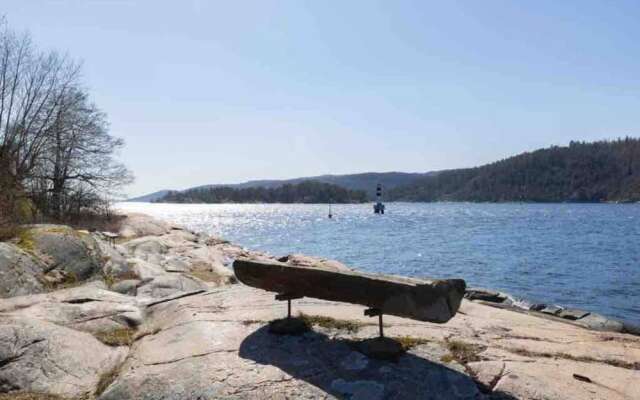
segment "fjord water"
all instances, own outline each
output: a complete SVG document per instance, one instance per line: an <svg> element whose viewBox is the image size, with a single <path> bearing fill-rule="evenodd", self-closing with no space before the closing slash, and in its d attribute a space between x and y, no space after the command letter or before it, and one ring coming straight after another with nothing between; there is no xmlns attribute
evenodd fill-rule
<svg viewBox="0 0 640 400"><path fill-rule="evenodd" d="M497 289L528 300L577 307L640 324L640 204L552 204L388 203L386 215L374 215L371 204L332 206L333 219L327 219L328 205L261 205L235 204L201 205L122 203L118 205L121 210L143 212L197 231L219 236L251 249L265 251L275 255L299 253L335 259L355 268L367 271L410 276L442 278L454 277L464 278L469 286Z"/></svg>

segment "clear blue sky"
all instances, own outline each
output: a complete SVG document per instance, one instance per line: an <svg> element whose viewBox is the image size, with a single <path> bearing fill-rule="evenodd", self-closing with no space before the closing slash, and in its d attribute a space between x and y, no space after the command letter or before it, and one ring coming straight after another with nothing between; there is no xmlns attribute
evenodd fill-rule
<svg viewBox="0 0 640 400"><path fill-rule="evenodd" d="M318 174L372 171L422 171L478 165L528 150L577 140L640 136L640 2L636 1L265 1L2 1L0 8L13 28L31 32L38 46L63 50L84 62L84 77L96 103L109 114L113 134L127 140L122 158L138 179L127 191L136 195L163 188L184 188L198 184L234 182L258 178L284 178Z"/></svg>

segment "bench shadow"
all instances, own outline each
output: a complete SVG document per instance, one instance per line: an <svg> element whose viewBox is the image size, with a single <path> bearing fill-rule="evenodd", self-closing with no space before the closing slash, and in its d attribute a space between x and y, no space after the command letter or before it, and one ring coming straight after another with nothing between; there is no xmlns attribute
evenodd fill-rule
<svg viewBox="0 0 640 400"><path fill-rule="evenodd" d="M259 364L275 366L296 379L302 380L337 398L356 399L497 399L511 400L516 398L508 394L496 391L492 392L474 381L470 376L442 364L407 352L394 361L386 361L371 359L356 351L353 341L331 338L320 332L310 331L300 336L279 335L270 333L267 326L263 326L246 337L240 345L239 356Z"/></svg>

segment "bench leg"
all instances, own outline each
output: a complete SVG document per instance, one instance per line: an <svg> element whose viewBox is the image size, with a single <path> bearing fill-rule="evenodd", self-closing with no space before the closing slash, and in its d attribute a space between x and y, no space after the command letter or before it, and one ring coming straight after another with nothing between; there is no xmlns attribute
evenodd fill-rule
<svg viewBox="0 0 640 400"><path fill-rule="evenodd" d="M292 294L284 293L280 293L282 294L277 294L275 297L276 300L281 301L286 300L287 302L287 318L290 319L291 317L291 300L298 299L302 298L303 296Z"/></svg>
<svg viewBox="0 0 640 400"><path fill-rule="evenodd" d="M379 328L379 335L380 337L384 337L383 324L383 314L381 310L376 308L369 308L364 311L364 315L369 317L378 316Z"/></svg>
<svg viewBox="0 0 640 400"><path fill-rule="evenodd" d="M275 299L279 301L287 301L287 318L277 319L269 323L269 330L271 333L291 335L300 335L308 331L309 327L303 319L299 318L292 318L292 300L301 298L304 296L288 293L280 293L275 296Z"/></svg>

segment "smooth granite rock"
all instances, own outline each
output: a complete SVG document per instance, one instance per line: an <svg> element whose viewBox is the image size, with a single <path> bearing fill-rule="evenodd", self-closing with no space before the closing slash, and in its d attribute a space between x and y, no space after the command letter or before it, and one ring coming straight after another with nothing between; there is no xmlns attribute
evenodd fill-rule
<svg viewBox="0 0 640 400"><path fill-rule="evenodd" d="M245 319L252 318L271 320L279 311L267 305L274 303L271 294L238 285L234 285L212 291L170 301L151 307L147 324L158 332L144 337L137 342L114 383L100 396L98 400L163 399L364 399L487 399L470 377L463 372L412 353L405 353L395 362L371 359L354 350L346 340L350 337L337 330L330 336L322 332L311 331L301 336L277 335L270 333L267 326ZM349 305L337 305L319 300L307 303L306 313L315 313L319 304L329 316L332 309L342 310L349 309L363 319L360 307Z"/></svg>
<svg viewBox="0 0 640 400"><path fill-rule="evenodd" d="M159 236L149 236L137 238L125 243L124 248L128 251L129 257L128 262L132 265L137 265L138 278L146 279L167 274L191 274L213 285L221 285L234 282L235 278L232 271L224 265L226 257L219 250L206 244L206 240L190 232L173 229L170 233Z"/></svg>
<svg viewBox="0 0 640 400"><path fill-rule="evenodd" d="M45 290L44 284L43 267L37 259L13 244L7 243L0 243L0 298L4 298L23 295L40 293Z"/></svg>
<svg viewBox="0 0 640 400"><path fill-rule="evenodd" d="M133 273L132 266L127 262L128 254L127 249L121 245L116 245L114 246L98 238L97 242L98 242L102 255L103 267L103 273L114 278L131 277Z"/></svg>
<svg viewBox="0 0 640 400"><path fill-rule="evenodd" d="M179 292L186 292L206 289L210 288L206 283L194 277L184 274L169 274L156 277L141 286L138 287L137 292L138 296L158 298L175 294Z"/></svg>
<svg viewBox="0 0 640 400"><path fill-rule="evenodd" d="M34 318L79 330L92 333L115 331L124 328L134 328L142 324L144 317L144 309L135 298L103 289L93 283L85 285L42 294L16 297L0 301L0 323L7 317L15 317Z"/></svg>
<svg viewBox="0 0 640 400"><path fill-rule="evenodd" d="M164 222L156 219L144 214L129 213L123 221L122 221L119 233L120 236L126 238L130 238L155 235L156 236L162 235L170 232L171 226Z"/></svg>
<svg viewBox="0 0 640 400"><path fill-rule="evenodd" d="M80 392L94 393L94 377L106 373L99 362L117 354L118 362L127 349L104 347L79 329L87 329L90 320L100 321L100 329L113 322L110 315L133 306L145 309L138 331L142 333L130 348L128 357L120 364L99 400L216 399L342 399L346 398L507 400L524 399L552 399L575 400L592 399L625 400L639 398L640 390L635 383L640 377L640 338L624 334L586 330L564 320L544 318L463 300L460 312L445 326L390 316L385 317L385 336L413 344L393 361L387 361L363 356L356 344L377 337L379 327L363 314L361 306L313 299L295 300L293 311L337 321L344 321L359 329L346 329L338 323L322 326L313 323L311 330L300 336L276 335L269 332L267 322L286 314L286 304L274 301L273 294L241 285L231 285L146 301L103 290L94 283L83 287L36 295L0 300L0 326L14 326L17 319L38 320L54 341L49 347L53 356L37 353L25 359L3 358L6 367L0 369L0 381L27 390L58 394L68 398L83 398ZM61 370L52 371L52 361L77 376L72 378ZM593 383L577 380L572 374L588 377ZM52 378L35 375L37 370L45 370ZM17 332L31 331L24 324ZM29 375L37 378L21 384Z"/></svg>
<svg viewBox="0 0 640 400"><path fill-rule="evenodd" d="M95 391L101 376L114 370L122 363L128 352L126 348L117 348L106 346L89 334L38 319L12 317L3 319L0 328L0 393L8 393L22 391L53 394L67 398L91 397Z"/></svg>
<svg viewBox="0 0 640 400"><path fill-rule="evenodd" d="M143 283L141 280L133 279L128 279L117 282L111 286L111 290L123 294L133 296L137 296L137 288Z"/></svg>
<svg viewBox="0 0 640 400"><path fill-rule="evenodd" d="M599 314L594 313L590 313L587 315L582 317L578 320L575 323L586 328L599 331L620 332L624 332L624 323L613 319L608 318Z"/></svg>
<svg viewBox="0 0 640 400"><path fill-rule="evenodd" d="M367 357L359 344L376 341L379 332L376 319L365 316L361 305L306 298L292 301L292 315L304 314L311 329L298 336L270 334L268 322L286 315L287 303L274 300L274 294L242 285L227 285L195 279L214 262L224 265L239 255L272 263L273 257L175 228L158 235L167 252L155 252L155 244L137 252L141 259L117 247L133 272L146 276L138 282L111 282L129 288L137 286L148 293L137 293L136 297L109 291L103 281L91 280L80 286L44 293L0 299L0 398L12 399L18 391L40 393L66 399L82 400L283 399L452 399L487 400L548 399L578 400L591 399L624 400L640 398L640 337L614 331L621 327L612 320L591 313L574 321L515 308L504 304L462 300L458 314L444 325L384 315L384 335L395 343L401 343L404 351L391 361ZM175 259L181 261L181 272L170 272ZM330 274L349 275L353 273L331 270ZM623 333L636 328L623 323ZM126 346L106 347L101 341Z"/></svg>
<svg viewBox="0 0 640 400"><path fill-rule="evenodd" d="M33 245L35 254L47 265L46 271L56 270L63 271L75 281L84 281L100 271L103 264L99 247L96 241L91 235L81 233L65 226L44 226L32 227L29 232L30 240Z"/></svg>

